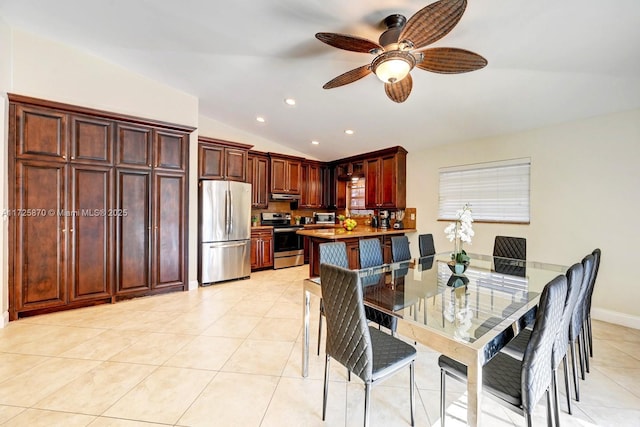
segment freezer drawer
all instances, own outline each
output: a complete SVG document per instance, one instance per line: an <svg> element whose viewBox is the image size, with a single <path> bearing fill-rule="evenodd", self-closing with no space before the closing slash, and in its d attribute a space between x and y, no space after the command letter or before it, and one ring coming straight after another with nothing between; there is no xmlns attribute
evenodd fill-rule
<svg viewBox="0 0 640 427"><path fill-rule="evenodd" d="M250 277L250 240L243 240L239 241L217 242L203 243L201 250L202 257L201 260L201 279L200 283L203 285L216 282L241 278Z"/></svg>

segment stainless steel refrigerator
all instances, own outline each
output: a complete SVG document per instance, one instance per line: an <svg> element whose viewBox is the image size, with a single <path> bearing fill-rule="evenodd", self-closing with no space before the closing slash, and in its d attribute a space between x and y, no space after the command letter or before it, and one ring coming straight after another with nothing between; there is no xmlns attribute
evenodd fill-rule
<svg viewBox="0 0 640 427"><path fill-rule="evenodd" d="M206 284L250 276L250 244L251 202L251 184L232 181L205 180L200 182L201 228L201 266L200 284Z"/></svg>

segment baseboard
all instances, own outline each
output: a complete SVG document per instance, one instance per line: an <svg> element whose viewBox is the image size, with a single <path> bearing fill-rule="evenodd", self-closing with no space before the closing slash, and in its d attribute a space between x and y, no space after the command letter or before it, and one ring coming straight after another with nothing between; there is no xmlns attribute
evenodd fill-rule
<svg viewBox="0 0 640 427"><path fill-rule="evenodd" d="M0 328L3 328L7 326L9 322L9 315L8 311L4 311L2 317L2 321L0 325Z"/></svg>
<svg viewBox="0 0 640 427"><path fill-rule="evenodd" d="M640 329L640 317L626 314L614 311L604 309L600 309L592 307L591 311L591 315L593 319L600 320L606 322L628 327L636 329Z"/></svg>
<svg viewBox="0 0 640 427"><path fill-rule="evenodd" d="M188 290L190 291L197 290L199 286L199 282L197 280L193 280L189 282Z"/></svg>

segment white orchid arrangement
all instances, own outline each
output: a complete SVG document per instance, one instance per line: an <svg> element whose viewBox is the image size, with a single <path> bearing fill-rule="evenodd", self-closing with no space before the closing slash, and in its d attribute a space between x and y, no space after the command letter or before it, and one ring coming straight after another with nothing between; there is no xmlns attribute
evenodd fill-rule
<svg viewBox="0 0 640 427"><path fill-rule="evenodd" d="M474 232L472 226L473 221L472 212L469 204L465 204L462 209L457 210L456 215L456 220L448 226L444 230L450 242L455 242L455 249L451 259L458 263L463 263L468 262L470 258L462 248L463 242L471 244L471 240L474 235Z"/></svg>

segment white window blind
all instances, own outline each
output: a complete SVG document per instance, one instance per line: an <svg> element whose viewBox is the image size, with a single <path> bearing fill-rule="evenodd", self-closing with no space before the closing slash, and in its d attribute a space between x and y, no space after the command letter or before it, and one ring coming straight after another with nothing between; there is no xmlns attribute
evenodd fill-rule
<svg viewBox="0 0 640 427"><path fill-rule="evenodd" d="M455 219L456 211L462 208L465 204L470 203L474 220L480 221L529 223L530 219L530 158L478 164L441 168L439 172L439 219L448 220Z"/></svg>

